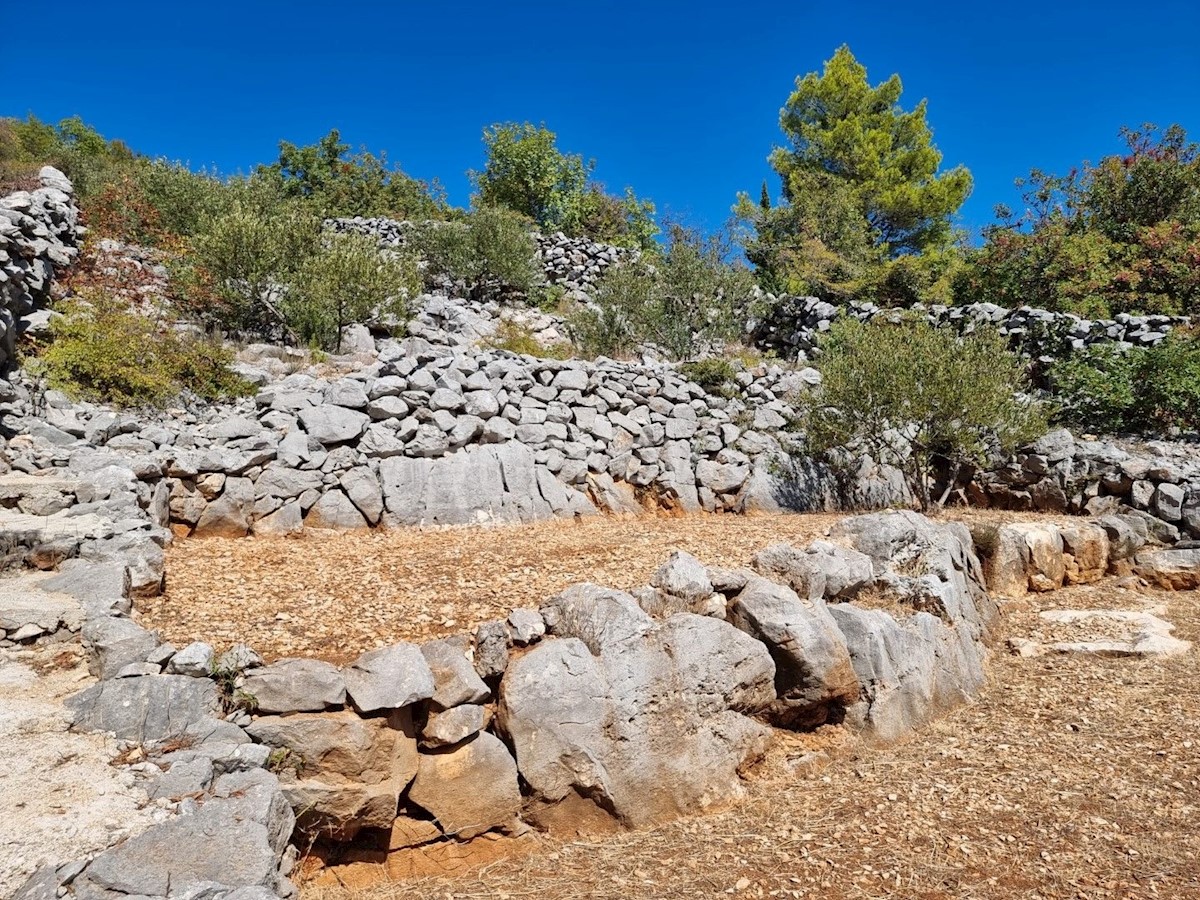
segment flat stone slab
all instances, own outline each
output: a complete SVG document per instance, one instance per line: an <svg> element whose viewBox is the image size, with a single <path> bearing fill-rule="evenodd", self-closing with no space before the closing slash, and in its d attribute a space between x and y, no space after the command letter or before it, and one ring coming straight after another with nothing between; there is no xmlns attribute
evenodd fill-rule
<svg viewBox="0 0 1200 900"><path fill-rule="evenodd" d="M78 542L88 539L109 537L112 533L112 524L110 520L94 514L71 516L59 514L44 516L27 514L0 508L0 540L6 540L17 545L30 546L68 539Z"/></svg>
<svg viewBox="0 0 1200 900"><path fill-rule="evenodd" d="M1034 656L1047 652L1080 653L1119 657L1171 657L1187 652L1192 643L1172 637L1173 624L1149 612L1122 610L1044 610L1039 616L1045 621L1061 625L1090 627L1104 633L1092 639L1041 644L1029 641L1020 641L1018 651L1021 655Z"/></svg>
<svg viewBox="0 0 1200 900"><path fill-rule="evenodd" d="M83 612L80 602L74 598L65 594L47 592L36 588L33 578L20 577L0 580L0 631L12 633L31 625L37 627L39 635L53 633L62 625L73 631L78 631L82 624Z"/></svg>

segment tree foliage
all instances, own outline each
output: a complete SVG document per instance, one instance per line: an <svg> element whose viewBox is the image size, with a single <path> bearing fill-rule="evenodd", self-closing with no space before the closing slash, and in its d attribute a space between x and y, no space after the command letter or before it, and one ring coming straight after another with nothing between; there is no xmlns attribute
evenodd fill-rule
<svg viewBox="0 0 1200 900"><path fill-rule="evenodd" d="M1177 124L1162 130L1149 123L1140 129L1122 129L1127 152L1106 157L1097 164L1086 163L1061 177L1034 170L1027 180L1018 181L1026 208L1020 216L999 207L1000 223L985 230L985 243L958 278L956 293L963 302L985 300L1008 306L1026 304L1098 317L1121 313L1200 313L1200 149Z"/></svg>
<svg viewBox="0 0 1200 900"><path fill-rule="evenodd" d="M342 330L349 324L375 322L396 324L408 318L410 300L419 292L421 283L415 259L408 253L388 250L381 252L373 238L357 234L334 234L324 238L319 250L303 260L281 297L279 307L284 319L304 343L325 350L340 351Z"/></svg>
<svg viewBox="0 0 1200 900"><path fill-rule="evenodd" d="M1066 424L1094 433L1159 433L1171 427L1200 432L1200 344L1196 339L1181 335L1173 335L1155 347L1123 349L1115 345L1097 345L1064 358L1051 367L1048 380L1061 407L1060 417Z"/></svg>
<svg viewBox="0 0 1200 900"><path fill-rule="evenodd" d="M836 323L822 345L818 365L824 380L811 396L805 418L808 441L813 451L854 456L866 453L876 461L900 468L924 510L936 503L929 493L936 472L948 471L951 485L963 467L984 463L989 455L1009 450L1045 431L1045 411L1032 399L1016 394L1026 383L1022 362L1006 349L1005 339L993 330L979 331L959 337L950 329L936 329L923 320L907 318L894 322L864 323L846 317Z"/></svg>
<svg viewBox="0 0 1200 900"><path fill-rule="evenodd" d="M644 344L654 345L675 359L686 359L716 343L739 339L753 307L754 280L747 269L728 265L724 260L727 248L718 237L706 238L676 225L670 229L669 247L660 255L609 269L600 283L590 307L576 313L569 322L576 342L587 355L628 356Z"/></svg>
<svg viewBox="0 0 1200 900"><path fill-rule="evenodd" d="M446 209L440 186L435 182L431 185L410 177L399 168L389 166L385 152L377 157L363 149L351 154L349 144L342 142L339 130L333 129L315 144L299 146L286 141L281 142L278 161L272 165L259 168L258 175L278 184L282 193L288 197L308 199L327 216L386 216L401 219L426 219L443 217Z"/></svg>
<svg viewBox="0 0 1200 900"><path fill-rule="evenodd" d="M649 247L658 231L654 220L655 206L649 201L639 199L629 187L621 197L607 194L602 185L591 181L596 163L577 154L567 154L558 149L555 134L543 125L535 126L528 122L496 124L484 130L487 160L483 171L472 173L480 205L504 207L529 218L544 232L562 231L569 236L586 236L603 242L632 247Z"/></svg>
<svg viewBox="0 0 1200 900"><path fill-rule="evenodd" d="M426 261L426 274L429 279L446 278L471 294L473 299L484 299L514 291L527 299L534 299L542 283L542 274L535 257L536 247L526 218L505 208L484 206L470 214L462 221L425 223L412 238L415 248Z"/></svg>
<svg viewBox="0 0 1200 900"><path fill-rule="evenodd" d="M752 232L746 239L747 257L756 265L764 286L776 291L815 293L832 300L860 297L889 301L895 281L891 268L903 266L903 282L919 281L923 291L942 281L956 237L951 220L971 190L971 176L963 166L939 173L942 157L933 144L924 101L906 113L899 104L902 86L898 75L871 87L866 70L844 44L818 73L798 78L779 119L788 144L773 151L769 159L781 182L780 202L772 204L766 192L757 204L742 194L736 211Z"/></svg>

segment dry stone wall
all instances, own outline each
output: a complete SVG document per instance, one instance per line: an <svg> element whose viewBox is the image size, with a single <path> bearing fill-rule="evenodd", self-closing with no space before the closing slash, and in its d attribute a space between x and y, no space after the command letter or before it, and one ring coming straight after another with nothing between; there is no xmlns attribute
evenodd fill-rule
<svg viewBox="0 0 1200 900"><path fill-rule="evenodd" d="M1058 358L1073 351L1099 344L1112 344L1122 347L1145 347L1157 345L1175 328L1189 324L1190 318L1163 315L1135 316L1122 313L1111 319L1090 320L1073 314L1054 312L1025 306L1011 309L988 303L976 303L957 306L929 305L918 303L910 308L923 314L931 324L967 332L984 325L990 325L1009 338L1013 346L1027 356ZM757 347L776 351L783 359L807 359L815 352L820 338L840 317L847 316L864 322L895 313L870 302L852 302L845 306L837 306L814 297L768 296L766 305L770 312L752 327L752 339Z"/></svg>
<svg viewBox="0 0 1200 900"><path fill-rule="evenodd" d="M47 165L37 175L41 186L32 192L19 191L0 198L0 371L6 370L15 358L15 343L19 334L28 329L44 327L49 314L46 309L55 273L69 266L78 256L78 246L85 229L79 224L79 211L73 198L73 185L62 173Z"/></svg>

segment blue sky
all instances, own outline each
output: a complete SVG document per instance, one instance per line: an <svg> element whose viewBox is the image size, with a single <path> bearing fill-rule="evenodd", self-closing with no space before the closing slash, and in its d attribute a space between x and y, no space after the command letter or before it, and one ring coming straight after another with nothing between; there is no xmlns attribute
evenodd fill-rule
<svg viewBox="0 0 1200 900"><path fill-rule="evenodd" d="M1064 2L964 4L917 2L766 3L642 2L376 2L109 3L62 0L40 15L14 21L26 52L0 54L0 115L33 114L52 121L74 114L141 151L235 172L274 159L279 139L309 144L335 126L351 144L384 150L412 176L441 179L453 203L466 204L470 192L465 170L483 165L482 128L500 120L544 122L559 134L559 147L597 159L596 176L616 191L629 184L674 217L710 230L723 224L739 189L758 194L770 148L781 141L777 116L797 76L817 69L845 41L875 81L900 73L906 109L926 97L935 140L948 165L965 163L975 176L975 190L962 212L962 224L973 229L991 222L994 204L1019 200L1012 181L1035 166L1055 172L1117 150L1121 124L1178 122L1200 141L1200 3L1171 0L1156 3Z"/></svg>

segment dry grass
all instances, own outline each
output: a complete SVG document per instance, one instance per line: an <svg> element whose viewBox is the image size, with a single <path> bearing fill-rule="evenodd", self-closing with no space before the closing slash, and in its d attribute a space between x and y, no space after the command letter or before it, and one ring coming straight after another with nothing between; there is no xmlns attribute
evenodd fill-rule
<svg viewBox="0 0 1200 900"><path fill-rule="evenodd" d="M745 566L757 550L780 540L802 545L823 535L839 517L830 515L724 516L626 519L596 518L579 522L421 531L399 530L286 538L179 540L167 551L168 591L161 597L139 603L139 619L179 647L200 639L222 647L241 639L269 658L299 655L346 662L365 650L403 639L416 640L471 631L481 621L507 615L514 607L537 606L571 584L588 581L624 590L644 585L674 549L686 550L711 566Z"/></svg>
<svg viewBox="0 0 1200 900"><path fill-rule="evenodd" d="M1194 828L1200 802L1200 752L1196 732L1200 711L1200 668L1195 651L1171 660L1141 661L1059 656L1023 659L996 652L992 681L978 702L933 724L899 747L866 747L831 729L810 736L786 736L751 783L748 802L723 813L605 839L562 842L544 838L540 854L499 862L455 880L424 879L357 889L307 887L304 900L398 900L402 898L687 898L735 893L747 897L876 898L1200 898L1200 829ZM1024 636L1039 625L1035 614L1045 607L1100 607L1109 591L1102 585L1042 596L1006 614L1007 633ZM1181 638L1200 641L1200 595L1160 595ZM823 768L789 766L788 762L824 740L834 760ZM1129 595L1127 609L1141 605L1137 595Z"/></svg>
<svg viewBox="0 0 1200 900"><path fill-rule="evenodd" d="M869 748L836 727L805 736L780 733L776 748L748 783L748 799L736 808L635 833L585 840L540 837L538 852L488 862L470 871L359 888L303 887L304 900L398 900L402 898L687 898L720 895L831 898L1200 898L1200 737L1200 662L1195 651L1168 660L1141 660L1059 655L1023 659L1004 653L1002 640L992 660L992 679L978 701L929 726L899 746ZM458 631L519 605L533 605L569 583L585 579L624 588L643 584L672 548L681 547L713 565L742 565L762 546L785 539L801 545L826 531L834 516L625 521L439 532L398 532L301 540L181 542L170 551L170 591L142 614L177 643L199 637L227 641L244 636L271 655L302 653L338 660L379 642ZM1036 614L1050 608L1142 608L1163 604L1178 637L1200 643L1200 593L1142 595L1101 583L1031 597L1005 606L1003 634L1026 638L1047 627ZM829 765L808 764L817 748L829 752Z"/></svg>

